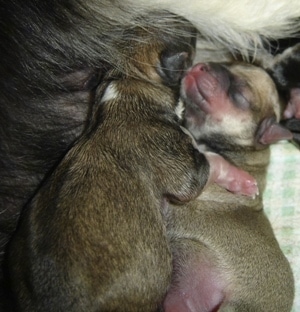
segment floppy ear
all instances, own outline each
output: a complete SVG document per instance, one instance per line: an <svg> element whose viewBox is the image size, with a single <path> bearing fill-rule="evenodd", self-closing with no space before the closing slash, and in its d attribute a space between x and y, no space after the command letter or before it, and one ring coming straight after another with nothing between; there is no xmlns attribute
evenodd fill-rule
<svg viewBox="0 0 300 312"><path fill-rule="evenodd" d="M190 66L191 66L191 58L188 52L184 52L172 53L168 51L165 52L161 54L160 61L161 61L159 71L162 77L168 85L178 85L182 77L185 70Z"/></svg>
<svg viewBox="0 0 300 312"><path fill-rule="evenodd" d="M265 145L269 145L273 143L275 143L281 140L291 140L293 137L292 133L274 120L274 118L266 118L260 125L258 132L258 142L261 144Z"/></svg>

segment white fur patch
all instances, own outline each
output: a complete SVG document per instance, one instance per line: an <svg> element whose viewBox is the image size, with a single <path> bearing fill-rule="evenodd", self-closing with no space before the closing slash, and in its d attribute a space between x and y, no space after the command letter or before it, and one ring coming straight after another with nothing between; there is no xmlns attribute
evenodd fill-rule
<svg viewBox="0 0 300 312"><path fill-rule="evenodd" d="M109 84L105 91L101 100L101 103L109 101L114 100L118 97L119 94L116 87L114 83L113 82Z"/></svg>
<svg viewBox="0 0 300 312"><path fill-rule="evenodd" d="M194 24L203 35L206 38L213 42L220 42L230 49L237 49L247 55L247 50L254 50L256 45L262 44L261 36L271 39L275 39L287 37L295 32L299 29L299 22L295 19L300 16L300 0L228 0L224 6L224 0L212 0L208 1L200 0L181 1L175 0L124 0L124 3L143 9L154 9L159 10L164 9L184 17Z"/></svg>
<svg viewBox="0 0 300 312"><path fill-rule="evenodd" d="M185 107L183 101L180 99L176 107L175 112L177 116L178 116L180 120L183 118L183 113L185 109Z"/></svg>

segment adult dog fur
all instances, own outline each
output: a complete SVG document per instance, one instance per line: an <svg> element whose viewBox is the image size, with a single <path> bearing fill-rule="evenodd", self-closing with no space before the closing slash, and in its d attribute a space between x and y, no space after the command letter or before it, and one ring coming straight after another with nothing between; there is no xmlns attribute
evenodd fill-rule
<svg viewBox="0 0 300 312"><path fill-rule="evenodd" d="M169 235L174 257L174 271L172 287L165 301L165 312L175 312L196 311L289 312L292 307L294 292L293 278L290 266L279 247L270 224L263 210L262 196L266 181L266 172L269 161L269 144L283 138L291 138L291 134L278 124L281 104L274 83L269 75L262 69L251 65L239 64L211 64L196 64L186 75L183 81L183 95L186 100L186 110L184 116L185 125L193 135L198 145L219 153L234 164L249 172L257 179L260 193L255 199L233 195L215 185L207 187L197 200L188 203L184 210L172 205L167 214Z"/></svg>

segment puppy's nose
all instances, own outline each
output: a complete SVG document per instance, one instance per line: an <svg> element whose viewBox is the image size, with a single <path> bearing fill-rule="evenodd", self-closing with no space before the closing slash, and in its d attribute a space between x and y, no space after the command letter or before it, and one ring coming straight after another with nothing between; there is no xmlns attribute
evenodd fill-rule
<svg viewBox="0 0 300 312"><path fill-rule="evenodd" d="M210 70L210 66L209 68L208 64L204 63L198 63L198 64L194 66L194 70L196 71L209 72Z"/></svg>

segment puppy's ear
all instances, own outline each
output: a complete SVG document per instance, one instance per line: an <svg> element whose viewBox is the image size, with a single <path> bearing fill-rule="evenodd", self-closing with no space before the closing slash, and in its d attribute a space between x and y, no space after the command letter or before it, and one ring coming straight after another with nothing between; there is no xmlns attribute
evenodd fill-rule
<svg viewBox="0 0 300 312"><path fill-rule="evenodd" d="M192 65L192 59L190 53L186 52L181 52L173 53L169 51L166 51L161 54L160 61L160 65L158 69L160 75L163 79L166 84L170 86L175 86L179 85L180 81L183 76L184 72Z"/></svg>
<svg viewBox="0 0 300 312"><path fill-rule="evenodd" d="M283 126L276 122L274 118L265 118L261 123L258 130L257 135L257 140L259 144L266 145L271 145L269 144L275 143L281 140L291 140L293 137L292 133L287 129L283 127Z"/></svg>
<svg viewBox="0 0 300 312"><path fill-rule="evenodd" d="M171 87L178 87L185 71L190 67L191 67L195 56L197 33L196 29L188 22L185 20L183 20L183 32L181 31L178 36L176 35L173 39L168 36L165 47L162 51L159 57L159 62L157 70L163 81L167 85Z"/></svg>

